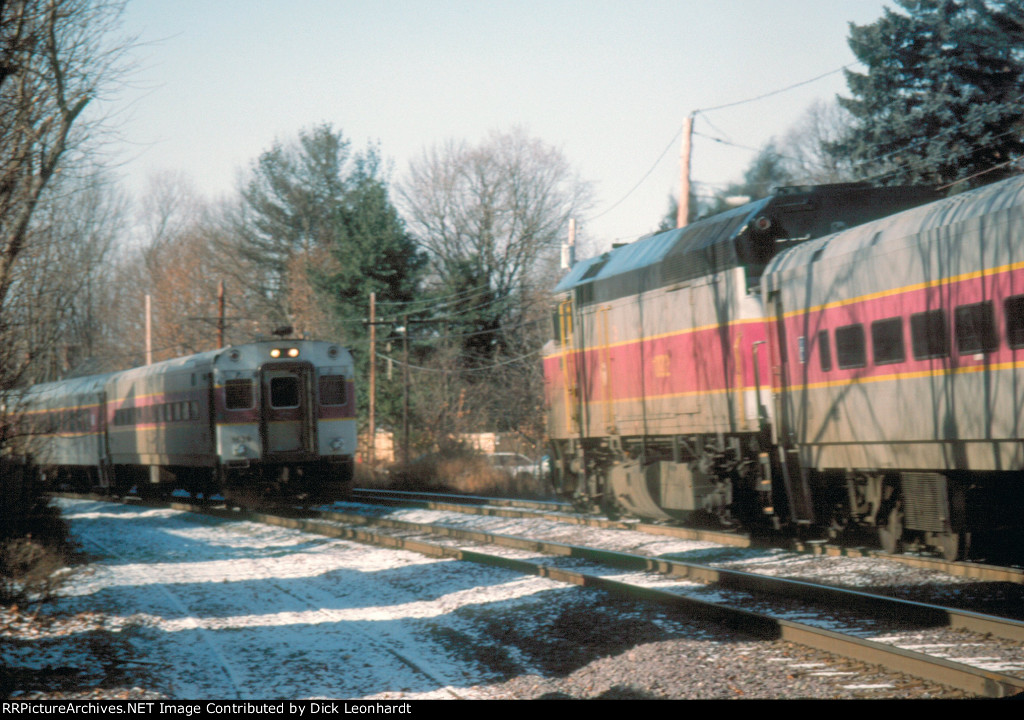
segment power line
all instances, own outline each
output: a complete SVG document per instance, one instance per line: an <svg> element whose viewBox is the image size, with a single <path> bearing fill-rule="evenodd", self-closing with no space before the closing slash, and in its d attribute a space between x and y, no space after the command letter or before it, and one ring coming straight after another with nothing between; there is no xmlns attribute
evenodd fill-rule
<svg viewBox="0 0 1024 720"><path fill-rule="evenodd" d="M696 110L692 113L694 118L698 115L751 103L771 97L817 81L852 67L856 63L851 63L806 80L800 81L779 89L750 98L708 108ZM583 222L590 222L602 217L616 208L632 195L651 175L680 136L682 132L681 126L666 147L658 157L651 167L638 182L617 201L601 212L588 218Z"/></svg>
<svg viewBox="0 0 1024 720"><path fill-rule="evenodd" d="M703 114L750 103L765 99L817 81L852 67L855 63L851 63L809 79L795 83L780 89L742 100L702 109L694 111L695 116L697 113Z"/></svg>

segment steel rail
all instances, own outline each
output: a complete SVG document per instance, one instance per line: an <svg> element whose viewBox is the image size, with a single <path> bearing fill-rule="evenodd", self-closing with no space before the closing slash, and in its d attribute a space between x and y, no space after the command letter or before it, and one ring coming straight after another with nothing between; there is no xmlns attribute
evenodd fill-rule
<svg viewBox="0 0 1024 720"><path fill-rule="evenodd" d="M658 602L694 618L716 622L736 631L767 640L783 640L839 655L850 659L878 665L985 697L1005 697L1024 693L1024 679L832 631L749 611L687 597L669 591L635 585L598 576L539 563L435 544L419 539L398 537L374 532L366 528L340 525L321 520L279 516L249 511L203 508L172 502L170 508L207 514L228 519L253 521L387 548L407 550L433 557L448 558L499 567L579 586L605 590L616 594Z"/></svg>
<svg viewBox="0 0 1024 720"><path fill-rule="evenodd" d="M421 496L419 500L409 500L427 509L497 517L539 517L555 521L607 529L627 529L656 535L711 542L738 547L751 547L754 543L749 535L724 531L704 530L637 522L625 522L552 512L529 512L491 507L486 505L504 505L508 507L530 507L517 501L474 497L469 503L454 500L454 496L426 493L409 493ZM805 541L793 543L793 550L819 555L861 557L877 557L907 565L932 570L954 576L989 582L1003 582L1024 584L1024 569L960 561L948 561L940 558L902 554L896 555L861 547L844 547L822 542ZM382 493L377 497L398 501L401 497L397 491L364 490L359 495L360 500L372 502L375 493Z"/></svg>
<svg viewBox="0 0 1024 720"><path fill-rule="evenodd" d="M357 525L369 525L430 534L565 557L569 557L601 563L616 568L654 572L740 591L765 593L829 605L836 605L879 613L922 628L948 628L986 634L1017 642L1024 642L1024 622L988 615L831 586L681 561L500 534L385 518L368 517L356 514L320 511L321 518Z"/></svg>
<svg viewBox="0 0 1024 720"><path fill-rule="evenodd" d="M560 522L604 529L616 529L633 530L683 539L704 541L739 547L751 547L751 538L747 535L733 532L650 524L632 521L609 520L551 510L549 503L490 498L471 496L464 503L462 497L429 493L408 493L404 491L360 490L355 496L359 501L374 502L403 502L427 509L494 517L519 518L542 518ZM514 508L528 508L535 507L540 511L528 511Z"/></svg>
<svg viewBox="0 0 1024 720"><path fill-rule="evenodd" d="M435 544L424 540L377 533L363 527L353 527L317 519L283 516L245 510L197 506L178 502L150 502L145 504L240 521L250 521L373 545L504 568L578 586L605 590L616 594L658 602L693 618L715 622L736 631L767 640L780 639L879 666L986 697L1005 697L1024 694L1024 679L801 623L683 596L675 593L539 563ZM755 583L788 583L798 595L802 586L814 593L840 592L843 599L870 604L895 602L916 607L917 621L930 627L945 615L946 622L963 622L956 626L976 632L994 632L986 628L1013 627L1015 621L866 594L769 577L647 557L446 527L443 534L466 540L473 533L511 547L542 552L539 547L548 546L552 553L600 562L617 563L636 569L651 569L662 572L678 566L677 576L698 580L706 577L734 589L743 589L729 583L743 584L746 575ZM433 525L355 516L358 525L371 525L376 520L385 520L380 524L422 532ZM110 500L106 498L67 494L66 496ZM970 625L976 618L982 625Z"/></svg>

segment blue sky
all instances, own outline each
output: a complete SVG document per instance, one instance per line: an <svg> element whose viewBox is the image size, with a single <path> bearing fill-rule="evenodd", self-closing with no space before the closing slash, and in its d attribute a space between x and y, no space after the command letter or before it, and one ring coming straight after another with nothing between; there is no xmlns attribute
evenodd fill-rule
<svg viewBox="0 0 1024 720"><path fill-rule="evenodd" d="M667 208L669 194L678 192L679 127L690 112L750 98L822 75L856 61L846 43L849 22L870 23L882 14L883 0L369 0L129 0L124 29L140 38L133 55L137 67L114 106L122 144L121 172L129 192L142 193L148 176L161 171L183 172L210 199L232 193L240 174L277 139L287 141L315 123L330 122L361 148L374 141L393 164L392 181L401 181L411 161L431 147L451 139L479 142L491 132L519 126L562 151L582 177L594 183L596 206L580 223L596 248L651 231ZM841 72L771 98L698 117L698 132L754 148L787 131L811 102L846 92ZM738 178L754 153L698 136L693 147L693 181L719 185ZM630 193L661 156L653 172Z"/></svg>

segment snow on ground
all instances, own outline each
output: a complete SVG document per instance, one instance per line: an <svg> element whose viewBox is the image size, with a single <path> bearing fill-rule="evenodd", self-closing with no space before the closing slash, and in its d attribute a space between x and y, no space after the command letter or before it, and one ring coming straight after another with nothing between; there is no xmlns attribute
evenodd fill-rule
<svg viewBox="0 0 1024 720"><path fill-rule="evenodd" d="M481 608L542 594L564 586L502 570L306 535L292 530L190 515L166 508L159 510L62 499L59 503L84 549L103 558L92 565L91 574L75 583L65 602L77 609L106 612L113 624L133 626L133 644L145 650L144 663L160 668L169 696L182 698L435 697L465 696L467 680L477 681L481 672L471 656L457 656L441 641L437 623L468 607Z"/></svg>
<svg viewBox="0 0 1024 720"><path fill-rule="evenodd" d="M535 697L758 697L935 696L936 689L914 681L897 689L865 691L843 679L855 670L873 678L874 671L842 664L812 674L798 668L798 662L823 662L819 654L776 643L739 642L729 634L632 601L499 569L308 535L291 530L180 512L87 501L59 500L73 532L94 560L39 623L0 609L0 671L1 689L13 697L144 697L235 699L325 698L376 699ZM787 553L723 548L714 544L551 523L547 530L571 542L699 561L755 561L761 558L799 562ZM450 514L450 524L509 534L539 534L537 522ZM399 510L387 514L410 521L437 520L437 513ZM681 586L689 583L648 577L645 584Z"/></svg>
<svg viewBox="0 0 1024 720"><path fill-rule="evenodd" d="M869 589L882 588L895 584L920 584L939 583L950 586L975 583L975 579L951 576L933 570L912 568L904 564L871 556L859 558L818 556L776 548L744 548L703 541L653 535L639 531L595 528L541 518L507 518L456 512L419 509L398 509L351 503L337 503L333 509L343 512L356 507L361 514L385 514L390 519L416 523L436 523L457 528L559 542L694 563L775 576L798 578L813 582Z"/></svg>

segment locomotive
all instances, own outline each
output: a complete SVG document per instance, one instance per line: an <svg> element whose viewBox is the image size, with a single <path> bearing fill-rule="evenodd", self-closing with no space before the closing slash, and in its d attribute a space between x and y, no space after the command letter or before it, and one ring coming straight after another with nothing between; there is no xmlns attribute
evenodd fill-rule
<svg viewBox="0 0 1024 720"><path fill-rule="evenodd" d="M563 494L641 517L664 520L716 519L723 524L837 534L863 528L876 535L884 550L897 553L907 543L929 546L951 560L967 556L972 533L1019 529L1024 500L1024 241L1024 178L1018 177L945 199L931 188L872 188L857 184L779 189L775 195L676 230L649 237L575 265L555 289L554 337L545 347L544 367L553 478Z"/></svg>
<svg viewBox="0 0 1024 720"><path fill-rule="evenodd" d="M80 490L101 489L118 494L150 494L180 489L205 499L217 493L243 500L272 496L303 497L316 500L345 495L351 488L356 448L355 400L352 357L344 347L330 342L303 340L254 342L165 361L125 371L42 384L4 395L0 417L7 417L8 451L29 456L51 486Z"/></svg>

